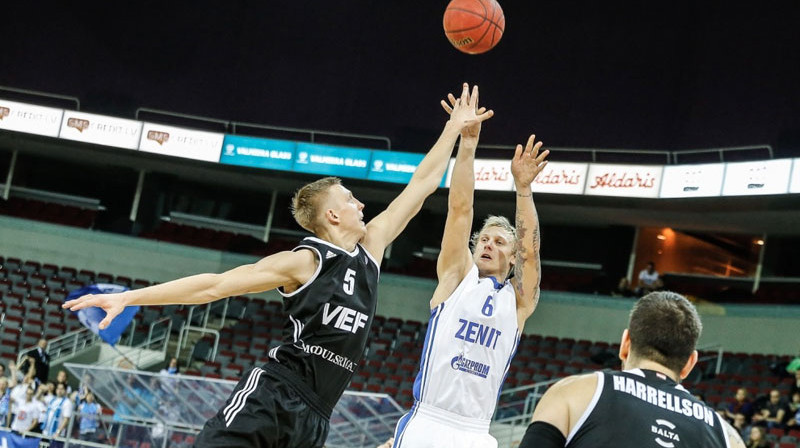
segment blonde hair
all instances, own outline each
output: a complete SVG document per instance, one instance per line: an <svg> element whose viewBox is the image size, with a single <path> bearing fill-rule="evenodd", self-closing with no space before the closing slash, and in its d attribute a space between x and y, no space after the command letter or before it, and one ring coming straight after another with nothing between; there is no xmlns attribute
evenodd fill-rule
<svg viewBox="0 0 800 448"><path fill-rule="evenodd" d="M483 225L479 231L474 233L473 234L470 240L471 247L474 249L477 244L480 234L490 227L498 227L508 232L512 237L511 244L516 245L517 241L517 235L515 227L511 225L510 221L506 218L502 216L489 215L484 221Z"/></svg>
<svg viewBox="0 0 800 448"><path fill-rule="evenodd" d="M292 200L291 211L294 218L299 225L310 232L314 233L318 225L318 210L321 200L327 192L329 188L335 185L341 185L341 179L334 177L326 177L303 186L295 193Z"/></svg>

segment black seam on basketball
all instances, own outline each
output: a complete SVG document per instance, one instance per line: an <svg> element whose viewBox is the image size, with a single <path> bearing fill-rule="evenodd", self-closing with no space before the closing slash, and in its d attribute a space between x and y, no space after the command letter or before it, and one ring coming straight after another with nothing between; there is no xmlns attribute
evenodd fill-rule
<svg viewBox="0 0 800 448"><path fill-rule="evenodd" d="M444 30L449 33L473 29L478 27L484 24L484 22L489 22L497 27L502 31L505 29L499 25L500 24L492 20L485 16L482 16L473 11L463 9L459 8L449 8L446 10L459 11L464 12L483 18L484 20L480 25L473 27L465 29L455 30Z"/></svg>

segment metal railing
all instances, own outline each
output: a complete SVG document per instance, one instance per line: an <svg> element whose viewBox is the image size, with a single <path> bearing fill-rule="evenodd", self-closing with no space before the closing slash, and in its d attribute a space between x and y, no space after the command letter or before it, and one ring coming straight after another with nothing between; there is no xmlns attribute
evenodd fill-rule
<svg viewBox="0 0 800 448"><path fill-rule="evenodd" d="M81 329L70 332L56 338L49 340L47 349L51 359L51 364L57 363L67 358L73 357L81 352L98 344L101 339L87 328L81 328ZM20 365L25 355L31 351L37 349L36 345L21 349L17 359L17 365Z"/></svg>
<svg viewBox="0 0 800 448"><path fill-rule="evenodd" d="M143 121L139 118L141 113L159 115L186 120L190 120L213 124L217 126L221 126L226 132L229 131L233 134L238 134L238 129L243 128L251 128L276 132L300 134L308 135L309 141L313 143L317 140L317 136L326 136L330 137L354 139L378 141L385 143L387 150L391 150L391 141L388 137L376 135L354 133L338 132L303 128L299 128L233 121L189 114L180 113L144 107L141 107L136 110L135 116L136 120Z"/></svg>
<svg viewBox="0 0 800 448"><path fill-rule="evenodd" d="M23 89L13 87L5 86L0 86L0 91L6 91L29 96L33 96L42 97L50 99L55 99L61 101L75 102L75 109L80 111L80 101L77 97L65 95L49 93L35 90Z"/></svg>
<svg viewBox="0 0 800 448"><path fill-rule="evenodd" d="M648 150L601 148L585 148L555 147L551 148L553 152L580 154L587 154L593 163L598 162L598 155L602 154L607 155L640 156L663 157L667 165L680 164L680 158L691 155L708 154L717 154L719 158L720 162L725 162L725 152L736 152L766 150L769 159L774 159L774 150L770 145L765 144L732 147L680 150ZM479 145L479 149L489 149L512 150L516 147L512 145Z"/></svg>

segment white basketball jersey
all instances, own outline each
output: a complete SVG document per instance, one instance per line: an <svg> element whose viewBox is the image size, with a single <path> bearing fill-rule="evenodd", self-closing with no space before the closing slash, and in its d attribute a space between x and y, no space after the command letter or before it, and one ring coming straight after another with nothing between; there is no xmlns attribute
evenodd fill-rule
<svg viewBox="0 0 800 448"><path fill-rule="evenodd" d="M493 415L501 387L515 353L519 339L515 293L509 281L497 283L493 277L479 278L477 265L473 265L469 272L447 300L432 310L423 350L419 371L413 390L415 399L424 404L436 407L467 418L489 420Z"/></svg>

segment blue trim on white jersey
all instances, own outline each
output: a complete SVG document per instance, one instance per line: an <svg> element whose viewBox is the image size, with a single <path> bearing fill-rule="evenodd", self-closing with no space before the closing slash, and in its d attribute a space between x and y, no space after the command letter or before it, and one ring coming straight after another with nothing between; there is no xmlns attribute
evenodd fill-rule
<svg viewBox="0 0 800 448"><path fill-rule="evenodd" d="M427 363L430 359L432 352L436 329L438 321L444 307L445 303L442 303L432 310L426 335L423 347L423 356L421 360L419 371L413 386L413 395L416 401L422 401L422 390L427 379L428 368Z"/></svg>
<svg viewBox="0 0 800 448"><path fill-rule="evenodd" d="M503 385L507 377L510 367L512 361L517 351L521 335L519 329L515 332L515 342L513 350L512 350L506 365L502 381L500 383L497 394L497 400L499 400L502 391Z"/></svg>
<svg viewBox="0 0 800 448"><path fill-rule="evenodd" d="M400 448L404 434L411 420L416 414L418 407L418 402L415 401L414 406L413 404L412 409L399 420L393 437L394 439L394 443L392 448Z"/></svg>

